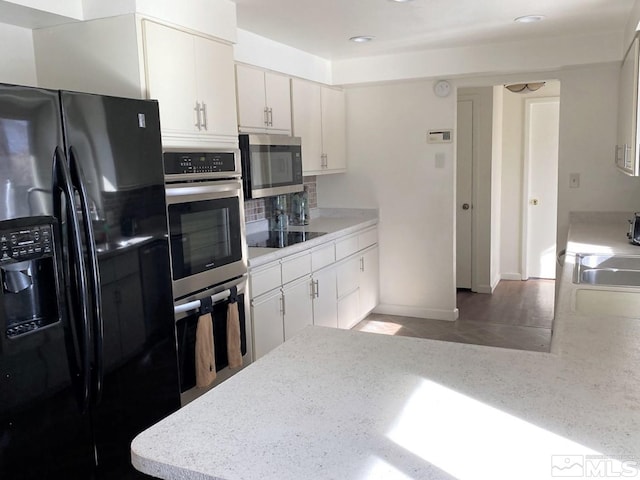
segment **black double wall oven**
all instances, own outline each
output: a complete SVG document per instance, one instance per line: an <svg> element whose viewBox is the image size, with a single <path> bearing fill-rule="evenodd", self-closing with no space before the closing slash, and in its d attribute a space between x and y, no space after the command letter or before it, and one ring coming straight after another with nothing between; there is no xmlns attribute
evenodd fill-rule
<svg viewBox="0 0 640 480"><path fill-rule="evenodd" d="M236 372L227 368L226 313L230 301L237 301L240 320L241 348L244 366L251 362L251 348L245 315L248 299L246 295L247 277L246 243L244 233L244 217L243 192L238 151L234 149L201 152L165 151L164 157L171 264L182 401L183 405L207 390L196 387L194 361L196 328L201 312L200 306L207 301L213 303L212 311L217 377L213 387Z"/></svg>

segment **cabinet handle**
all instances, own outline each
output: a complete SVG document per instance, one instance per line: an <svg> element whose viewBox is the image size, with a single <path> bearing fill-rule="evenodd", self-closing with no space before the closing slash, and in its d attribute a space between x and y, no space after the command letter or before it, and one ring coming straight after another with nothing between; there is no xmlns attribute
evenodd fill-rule
<svg viewBox="0 0 640 480"><path fill-rule="evenodd" d="M327 168L328 166L328 155L323 153L321 156L321 168Z"/></svg>
<svg viewBox="0 0 640 480"><path fill-rule="evenodd" d="M364 257L361 257L360 260L360 271L363 272L365 271L365 264Z"/></svg>
<svg viewBox="0 0 640 480"><path fill-rule="evenodd" d="M268 126L273 126L273 114L272 109L273 108L269 107L268 112Z"/></svg>
<svg viewBox="0 0 640 480"><path fill-rule="evenodd" d="M199 130L201 130L200 113L201 110L199 101L198 103L196 101L194 110L196 114L196 120L195 127Z"/></svg>
<svg viewBox="0 0 640 480"><path fill-rule="evenodd" d="M264 109L264 122L265 126L269 126L269 109L270 108L266 107Z"/></svg>
<svg viewBox="0 0 640 480"><path fill-rule="evenodd" d="M207 131L207 108L206 103L202 102L201 113L202 111L202 125L205 131L206 129Z"/></svg>
<svg viewBox="0 0 640 480"><path fill-rule="evenodd" d="M280 301L281 307L280 311L283 316L286 314L286 310L285 299L284 294L280 297Z"/></svg>
<svg viewBox="0 0 640 480"><path fill-rule="evenodd" d="M315 298L319 298L319 280L316 280L313 282L315 286Z"/></svg>

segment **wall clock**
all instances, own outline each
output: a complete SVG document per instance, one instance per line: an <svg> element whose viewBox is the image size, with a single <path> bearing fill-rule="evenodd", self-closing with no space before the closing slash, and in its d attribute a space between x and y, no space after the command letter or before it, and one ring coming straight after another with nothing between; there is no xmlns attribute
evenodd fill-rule
<svg viewBox="0 0 640 480"><path fill-rule="evenodd" d="M439 97L446 97L450 94L451 90L451 86L449 82L445 80L440 80L435 83L434 88L434 93Z"/></svg>

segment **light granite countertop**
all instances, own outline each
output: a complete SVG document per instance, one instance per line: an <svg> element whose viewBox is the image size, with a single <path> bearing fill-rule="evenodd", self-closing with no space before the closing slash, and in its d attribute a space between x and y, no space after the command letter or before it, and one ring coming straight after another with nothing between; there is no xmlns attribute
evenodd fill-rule
<svg viewBox="0 0 640 480"><path fill-rule="evenodd" d="M297 244L283 248L273 248L249 247L249 267L254 268L279 259L317 246L331 241L337 238L377 224L378 220L378 211L374 209L319 209L309 221L309 225L301 226L289 226L288 230L296 232L324 232L325 235Z"/></svg>
<svg viewBox="0 0 640 480"><path fill-rule="evenodd" d="M132 462L141 471L165 479L481 479L538 479L563 477L640 477L640 319L580 314L574 311L576 287L571 281L574 253L602 251L640 253L625 241L626 221L623 217L602 215L578 217L572 222L557 306L551 354L315 327L310 327L198 399L139 435L132 443Z"/></svg>

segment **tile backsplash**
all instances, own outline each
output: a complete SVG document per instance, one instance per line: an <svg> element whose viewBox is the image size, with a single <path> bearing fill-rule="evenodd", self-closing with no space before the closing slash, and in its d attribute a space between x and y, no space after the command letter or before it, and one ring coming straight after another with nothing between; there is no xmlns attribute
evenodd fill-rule
<svg viewBox="0 0 640 480"><path fill-rule="evenodd" d="M267 219L270 213L270 203L268 198L261 198L259 199L255 199L245 200L244 204L245 214L245 222L252 222ZM303 178L304 186L307 191L308 196L309 208L312 209L317 208L316 176L307 176Z"/></svg>

